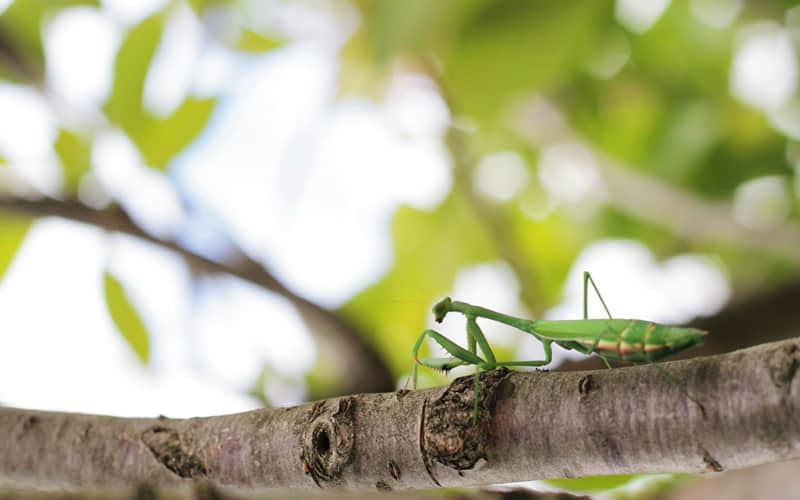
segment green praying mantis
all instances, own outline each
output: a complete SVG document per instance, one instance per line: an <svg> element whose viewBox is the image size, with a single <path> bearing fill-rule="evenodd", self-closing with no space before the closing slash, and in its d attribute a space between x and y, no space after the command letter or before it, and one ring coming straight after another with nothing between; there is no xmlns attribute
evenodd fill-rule
<svg viewBox="0 0 800 500"><path fill-rule="evenodd" d="M537 367L549 364L552 358L552 343L567 349L573 349L585 355L596 353L610 369L609 360L652 363L660 358L703 343L703 337L707 332L692 328L673 327L643 320L613 318L589 272L583 272L583 320L532 320L511 316L478 306L451 300L448 296L433 307L434 319L440 323L449 312L459 312L467 317L467 350L431 328L424 330L415 343L412 351L414 359L410 379L416 389L418 365L422 365L436 370L447 371L460 365L475 365L475 406L473 423L477 423L478 407L478 387L480 372L502 367L526 366ZM477 323L477 318L484 318L503 323L530 334L543 344L545 357L541 360L517 361L497 361L487 340ZM588 319L588 286L590 282L608 315L609 319ZM418 358L418 352L425 337L431 338L449 353L451 357ZM476 351L477 346L484 357L480 357Z"/></svg>

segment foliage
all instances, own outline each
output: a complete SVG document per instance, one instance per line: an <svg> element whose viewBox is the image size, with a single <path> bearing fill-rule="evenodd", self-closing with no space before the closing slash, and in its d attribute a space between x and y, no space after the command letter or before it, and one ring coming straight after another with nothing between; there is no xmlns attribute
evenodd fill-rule
<svg viewBox="0 0 800 500"><path fill-rule="evenodd" d="M150 354L149 338L143 323L127 296L121 283L109 272L105 272L103 276L105 297L111 317L120 332L143 364L147 364Z"/></svg>

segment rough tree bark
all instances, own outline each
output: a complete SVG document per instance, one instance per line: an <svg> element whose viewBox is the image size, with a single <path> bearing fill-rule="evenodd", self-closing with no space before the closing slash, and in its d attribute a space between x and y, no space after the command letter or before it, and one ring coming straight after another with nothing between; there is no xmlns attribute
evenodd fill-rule
<svg viewBox="0 0 800 500"><path fill-rule="evenodd" d="M224 487L205 482L177 486L151 486L144 484L129 486L98 488L84 488L53 491L0 487L0 500L160 500L259 500L263 499L276 500L294 500L300 496L296 490L259 490ZM521 488L511 489L505 488L501 491L492 491L481 489L468 491L452 492L444 498L448 500L591 500L587 496L558 492L537 492ZM302 491L302 498L309 500L387 500L385 492L319 490L319 491ZM437 491L418 491L394 492L391 496L391 500L428 500L432 498L439 500L443 498Z"/></svg>
<svg viewBox="0 0 800 500"><path fill-rule="evenodd" d="M473 377L463 377L444 387L401 393L363 394L315 402L291 408L270 409L217 417L177 420L160 417L132 419L0 408L0 483L52 487L129 484L176 485L199 479L228 486L270 488L407 489L484 484L535 479L623 473L716 471L800 458L800 376L800 337L718 356L660 364L673 380L651 365L590 372L513 372L497 370L482 374L478 425L472 423Z"/></svg>

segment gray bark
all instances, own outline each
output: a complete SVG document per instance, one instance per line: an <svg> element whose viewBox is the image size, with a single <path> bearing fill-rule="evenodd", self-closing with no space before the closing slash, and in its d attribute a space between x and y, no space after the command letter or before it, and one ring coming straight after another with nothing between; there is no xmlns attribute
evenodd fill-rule
<svg viewBox="0 0 800 500"><path fill-rule="evenodd" d="M127 484L177 485L199 479L223 485L254 488L322 488L399 490L445 486L464 486L536 479L624 473L719 471L800 458L800 376L800 339L796 338L713 357L592 372L512 372L496 370L482 374L478 425L473 425L473 377L462 377L445 387L401 393L366 394L332 399L289 408L263 410L217 417L185 419L130 419L0 408L0 483L54 487Z"/></svg>
<svg viewBox="0 0 800 500"><path fill-rule="evenodd" d="M0 500L112 500L116 499L124 500L254 500L267 498L271 500L293 500L299 497L298 492L291 490L244 490L240 488L221 487L205 482L170 487L141 485L104 488L85 488L56 491L46 491L31 489L7 488L0 487ZM464 491L448 496L449 500L590 500L587 496L550 492L538 492L522 489L511 489L503 491L494 491L482 490ZM303 491L302 498L312 500L369 500L377 498L383 500L387 498L384 492L364 492L319 490L321 491ZM415 492L396 492L391 496L392 500L425 500L433 498L439 500L443 497L436 492L413 491Z"/></svg>

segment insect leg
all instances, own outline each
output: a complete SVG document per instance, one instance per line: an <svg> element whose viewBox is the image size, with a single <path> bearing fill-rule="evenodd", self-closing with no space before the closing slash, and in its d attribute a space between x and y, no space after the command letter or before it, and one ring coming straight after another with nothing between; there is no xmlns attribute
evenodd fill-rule
<svg viewBox="0 0 800 500"><path fill-rule="evenodd" d="M465 349L434 330L426 329L418 338L412 350L413 360L411 373L412 387L416 389L417 381L418 364L435 369L444 370L448 370L456 366L467 364L483 364L484 360L479 357L475 354ZM453 358L419 358L418 353L423 341L427 337L431 338L453 356Z"/></svg>
<svg viewBox="0 0 800 500"><path fill-rule="evenodd" d="M541 360L521 361L497 361L493 364L496 366L504 366L508 367L515 366L543 366L549 364L552 359L552 350L551 345L553 341L549 340L541 340L545 353L545 359Z"/></svg>
<svg viewBox="0 0 800 500"><path fill-rule="evenodd" d="M491 369L495 368L496 359L488 341L478 325L475 316L467 316L467 330L468 340L472 348L472 352L475 352L476 343L486 358L486 362L476 364L474 391L474 402L473 425L477 424L477 418L479 406L479 378L481 369Z"/></svg>
<svg viewBox="0 0 800 500"><path fill-rule="evenodd" d="M473 353L475 352L474 347L476 343L485 357L487 365L491 365L495 363L496 360L493 352L484 334L478 325L475 316L467 316L467 325L468 339L470 339L473 345ZM494 366L488 366L484 368L488 369L492 369Z"/></svg>
<svg viewBox="0 0 800 500"><path fill-rule="evenodd" d="M597 346L604 335L608 332L613 330L607 325L595 338L594 342L590 347L589 353L593 352L597 353L604 363L608 369L612 368L607 358L600 353L601 352L596 351Z"/></svg>
<svg viewBox="0 0 800 500"><path fill-rule="evenodd" d="M588 319L588 285L590 281L603 306L609 317L613 319L611 314L608 308L593 279L588 271L584 271L583 301L583 319Z"/></svg>

